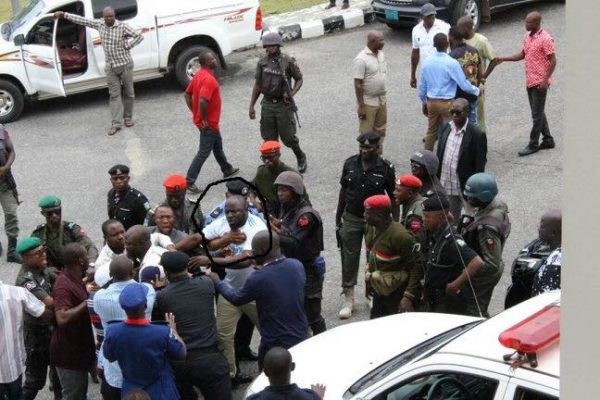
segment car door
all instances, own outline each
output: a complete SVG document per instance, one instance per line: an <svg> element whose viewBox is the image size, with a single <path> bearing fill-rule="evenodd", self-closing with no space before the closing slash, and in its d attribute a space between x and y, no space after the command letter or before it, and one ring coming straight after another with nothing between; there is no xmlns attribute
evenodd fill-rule
<svg viewBox="0 0 600 400"><path fill-rule="evenodd" d="M415 369L400 375L366 394L361 394L356 398L375 400L418 400L422 399L435 400L442 400L451 398L455 400L502 400L506 391L508 376L480 369L455 365L432 365Z"/></svg>
<svg viewBox="0 0 600 400"><path fill-rule="evenodd" d="M39 91L45 92L59 96L65 96L61 65L58 53L56 36L58 21L50 14L44 16L37 21L23 38L23 43L20 47L22 61L29 81L32 87Z"/></svg>

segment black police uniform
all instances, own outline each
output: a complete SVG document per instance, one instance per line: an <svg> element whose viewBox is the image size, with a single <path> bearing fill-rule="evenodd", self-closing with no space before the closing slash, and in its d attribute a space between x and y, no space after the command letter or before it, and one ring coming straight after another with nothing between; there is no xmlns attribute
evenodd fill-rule
<svg viewBox="0 0 600 400"><path fill-rule="evenodd" d="M115 219L121 222L126 230L135 225L142 225L146 223L147 214L150 209L150 205L148 200L144 194L133 188L129 187L124 194L117 193L114 189L109 190L107 197L107 203L108 217L111 219Z"/></svg>
<svg viewBox="0 0 600 400"><path fill-rule="evenodd" d="M282 224L282 232L280 236L280 244L283 252L286 257L299 259L304 266L306 275L305 294L305 312L307 316L307 321L315 335L326 330L325 321L321 314L321 306L324 275L319 273L315 264L316 259L324 248L323 243L323 227L320 215L302 198L289 208L283 205L280 217Z"/></svg>
<svg viewBox="0 0 600 400"><path fill-rule="evenodd" d="M39 391L44 388L49 365L49 352L52 328L41 317L36 318L24 312L24 340L27 357L26 364L25 379L23 390L25 400L33 400ZM48 268L42 270L29 267L23 263L14 285L23 287L29 291L41 301L50 296L56 277ZM50 380L53 386L55 400L61 398L61 386L54 367L50 367Z"/></svg>
<svg viewBox="0 0 600 400"><path fill-rule="evenodd" d="M446 295L446 285L454 280L461 274L463 270L477 255L466 243L460 235L449 225L448 225L437 234L431 235L428 246L427 260L424 287L425 299L430 311L436 312L460 314L464 314L465 306L465 299L459 295ZM469 290L465 288L463 290Z"/></svg>

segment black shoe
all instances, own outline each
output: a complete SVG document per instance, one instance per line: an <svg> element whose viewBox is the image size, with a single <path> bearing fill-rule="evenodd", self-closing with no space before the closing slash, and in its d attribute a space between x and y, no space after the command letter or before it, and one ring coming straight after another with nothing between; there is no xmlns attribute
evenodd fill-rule
<svg viewBox="0 0 600 400"><path fill-rule="evenodd" d="M548 140L546 141L542 141L538 148L540 150L547 149L551 149L555 148L555 144L554 140Z"/></svg>
<svg viewBox="0 0 600 400"><path fill-rule="evenodd" d="M518 152L519 156L526 156L535 153L539 151L539 147L537 146L533 147L529 145L522 150Z"/></svg>
<svg viewBox="0 0 600 400"><path fill-rule="evenodd" d="M200 188L194 183L187 185L187 191L188 191L195 194L199 194L202 192L201 188Z"/></svg>
<svg viewBox="0 0 600 400"><path fill-rule="evenodd" d="M246 384L251 383L254 379L254 377L250 375L242 373L238 371L235 377L231 379L231 381L232 387L236 387L242 384Z"/></svg>
<svg viewBox="0 0 600 400"><path fill-rule="evenodd" d="M227 178L232 176L238 173L239 172L239 168L232 168L231 170L223 174L224 178Z"/></svg>
<svg viewBox="0 0 600 400"><path fill-rule="evenodd" d="M301 173L302 173L306 172L307 168L307 158L305 154L303 153L301 157L298 158L298 172Z"/></svg>
<svg viewBox="0 0 600 400"><path fill-rule="evenodd" d="M236 352L237 357L239 361L258 361L258 354L254 352L250 349L248 347L248 349L244 351Z"/></svg>

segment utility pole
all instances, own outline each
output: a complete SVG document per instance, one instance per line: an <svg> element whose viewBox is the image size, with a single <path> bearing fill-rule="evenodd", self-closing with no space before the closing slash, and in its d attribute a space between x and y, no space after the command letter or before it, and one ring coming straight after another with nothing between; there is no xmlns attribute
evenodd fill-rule
<svg viewBox="0 0 600 400"><path fill-rule="evenodd" d="M19 12L20 8L19 0L11 0L12 2L12 6L13 16L14 16Z"/></svg>

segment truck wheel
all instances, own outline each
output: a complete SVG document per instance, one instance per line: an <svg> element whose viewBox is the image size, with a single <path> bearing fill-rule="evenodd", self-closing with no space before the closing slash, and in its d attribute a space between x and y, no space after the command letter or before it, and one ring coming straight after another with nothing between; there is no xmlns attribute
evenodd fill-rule
<svg viewBox="0 0 600 400"><path fill-rule="evenodd" d="M22 113L24 106L24 96L20 89L16 85L9 81L4 80L0 80L0 123L7 123L16 120Z"/></svg>
<svg viewBox="0 0 600 400"><path fill-rule="evenodd" d="M480 4L478 0L457 0L454 5L451 15L451 25L455 25L460 18L464 16L468 16L472 18L474 23L474 30L477 31L479 27L482 17Z"/></svg>
<svg viewBox="0 0 600 400"><path fill-rule="evenodd" d="M183 88L187 87L196 71L200 68L199 58L199 54L205 52L211 52L217 61L217 69L218 71L221 67L219 56L211 49L205 46L198 45L194 45L181 52L177 57L175 65L175 75L177 80Z"/></svg>

